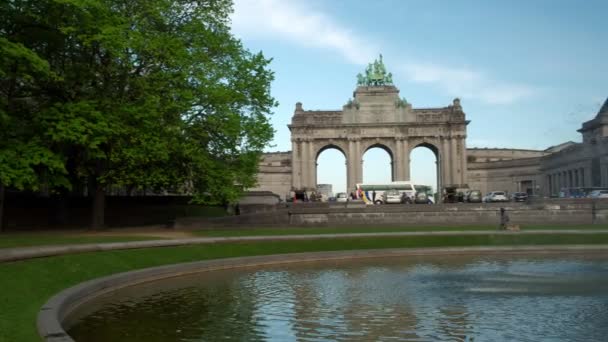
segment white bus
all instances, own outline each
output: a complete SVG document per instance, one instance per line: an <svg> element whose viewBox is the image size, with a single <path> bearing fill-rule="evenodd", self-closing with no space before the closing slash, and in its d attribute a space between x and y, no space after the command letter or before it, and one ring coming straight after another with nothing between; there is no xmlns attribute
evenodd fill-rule
<svg viewBox="0 0 608 342"><path fill-rule="evenodd" d="M356 196L361 199L367 204L380 204L384 203L385 193L390 190L394 190L398 191L400 195L406 194L406 196L413 199L416 192L414 185L409 181L395 181L397 182L383 183L362 183L356 184Z"/></svg>

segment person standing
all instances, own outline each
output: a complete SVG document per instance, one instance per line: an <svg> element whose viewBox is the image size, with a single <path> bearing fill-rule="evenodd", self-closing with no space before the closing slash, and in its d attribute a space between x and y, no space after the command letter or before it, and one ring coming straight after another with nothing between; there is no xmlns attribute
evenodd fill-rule
<svg viewBox="0 0 608 342"><path fill-rule="evenodd" d="M506 230L509 224L510 219L507 213L506 212L505 208L500 208L500 228L498 229L505 230Z"/></svg>
<svg viewBox="0 0 608 342"><path fill-rule="evenodd" d="M372 200L375 205L376 202L376 194L375 190L373 190L372 195Z"/></svg>

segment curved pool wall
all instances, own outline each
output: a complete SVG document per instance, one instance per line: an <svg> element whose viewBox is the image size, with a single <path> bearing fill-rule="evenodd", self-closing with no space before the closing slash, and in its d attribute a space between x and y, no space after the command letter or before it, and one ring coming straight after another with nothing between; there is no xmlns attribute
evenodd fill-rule
<svg viewBox="0 0 608 342"><path fill-rule="evenodd" d="M453 248L390 249L303 253L234 258L202 261L162 266L117 274L88 281L67 289L52 297L41 309L38 315L37 326L39 334L45 341L60 342L71 342L75 341L64 331L63 324L74 310L99 296L118 289L143 283L174 277L218 270L306 262L407 256L438 255L506 255L531 254L535 255L552 254L608 253L608 246L528 246L526 247L489 247Z"/></svg>

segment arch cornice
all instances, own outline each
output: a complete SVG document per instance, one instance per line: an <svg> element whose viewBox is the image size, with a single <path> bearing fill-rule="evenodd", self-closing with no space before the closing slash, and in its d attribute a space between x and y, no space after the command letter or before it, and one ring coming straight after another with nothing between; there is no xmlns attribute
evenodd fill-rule
<svg viewBox="0 0 608 342"><path fill-rule="evenodd" d="M361 139L361 157L369 150L373 148L380 148L386 151L393 160L396 154L396 146L395 141L397 140L393 137L391 138L365 138Z"/></svg>
<svg viewBox="0 0 608 342"><path fill-rule="evenodd" d="M329 149L335 149L341 152L348 161L349 157L348 152L349 151L348 147L348 143L347 139L343 138L334 138L330 139L317 139L313 141L313 148L316 161L322 152Z"/></svg>

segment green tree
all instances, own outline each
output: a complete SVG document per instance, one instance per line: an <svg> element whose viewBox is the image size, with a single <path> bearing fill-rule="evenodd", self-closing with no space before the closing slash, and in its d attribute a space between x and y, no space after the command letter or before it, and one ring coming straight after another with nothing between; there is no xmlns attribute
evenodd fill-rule
<svg viewBox="0 0 608 342"><path fill-rule="evenodd" d="M8 41L6 38L0 37L0 195L0 231L2 231L4 200L6 186L22 190L26 189L37 190L42 186L57 185L69 186L65 177L65 170L61 156L53 152L49 147L49 141L44 139L44 128L40 123L39 112L46 104L46 97L41 95L41 84L54 78L54 74L50 71L48 63L32 51L21 44Z"/></svg>
<svg viewBox="0 0 608 342"><path fill-rule="evenodd" d="M269 110L276 105L268 90L274 75L268 69L269 62L261 53L251 54L231 35L228 23L233 4L227 0L187 1L161 0L30 0L9 2L3 9L9 41L22 44L37 53L56 77L45 83L43 96L49 105L40 108L35 121L46 129L39 137L54 156L62 156L72 186L77 190L85 183L94 199L92 227L103 226L105 192L110 184L129 188L148 188L191 192L199 202L225 203L236 200L244 188L253 186L260 153L272 137L273 131L268 121Z"/></svg>

